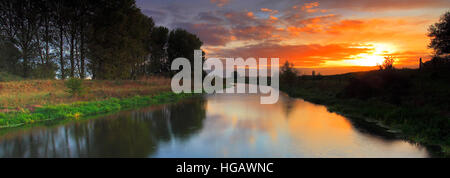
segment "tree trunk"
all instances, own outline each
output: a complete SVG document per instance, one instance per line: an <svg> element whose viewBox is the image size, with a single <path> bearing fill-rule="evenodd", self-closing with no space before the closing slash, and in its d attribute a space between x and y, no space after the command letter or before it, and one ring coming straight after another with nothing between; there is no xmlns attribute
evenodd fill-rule
<svg viewBox="0 0 450 178"><path fill-rule="evenodd" d="M28 51L27 49L23 49L23 65L22 63L23 67L23 76L24 78L28 78L29 76L28 61L29 63L28 58Z"/></svg>
<svg viewBox="0 0 450 178"><path fill-rule="evenodd" d="M59 45L60 51L60 65L61 75L61 79L64 80L66 76L65 77L64 62L64 44L63 39L64 41L63 32L64 34L63 29L63 28L64 27L60 26L60 47Z"/></svg>
<svg viewBox="0 0 450 178"><path fill-rule="evenodd" d="M85 61L84 44L84 32L83 23L81 27L80 46L80 64L81 62L80 66L81 70L80 74L80 78L83 79L85 78Z"/></svg>
<svg viewBox="0 0 450 178"><path fill-rule="evenodd" d="M70 38L70 77L73 78L75 77L75 70L74 53L74 44L75 36L73 32L72 31Z"/></svg>
<svg viewBox="0 0 450 178"><path fill-rule="evenodd" d="M45 30L46 40L45 38L46 42L46 48L45 46L46 53L46 57L45 55L46 60L45 62L47 66L48 65L50 60L50 56L49 55L50 51L49 42L50 44L49 23L47 19L46 24Z"/></svg>

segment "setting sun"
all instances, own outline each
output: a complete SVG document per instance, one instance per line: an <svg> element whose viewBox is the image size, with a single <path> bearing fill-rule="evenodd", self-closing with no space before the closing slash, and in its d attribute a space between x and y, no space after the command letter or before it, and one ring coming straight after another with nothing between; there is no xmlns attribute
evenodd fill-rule
<svg viewBox="0 0 450 178"><path fill-rule="evenodd" d="M363 53L349 57L353 59L344 61L346 63L355 65L360 66L376 66L380 64L382 64L386 57L392 54L396 51L394 46L393 45L385 44L369 44L368 47L372 51L368 53Z"/></svg>

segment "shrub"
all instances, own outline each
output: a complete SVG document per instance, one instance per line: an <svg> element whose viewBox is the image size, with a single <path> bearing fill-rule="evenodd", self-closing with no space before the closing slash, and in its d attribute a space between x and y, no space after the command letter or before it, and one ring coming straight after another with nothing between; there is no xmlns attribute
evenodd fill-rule
<svg viewBox="0 0 450 178"><path fill-rule="evenodd" d="M395 70L394 63L395 63L395 59L392 57L385 57L385 59L383 63L384 64L379 65L380 70Z"/></svg>
<svg viewBox="0 0 450 178"><path fill-rule="evenodd" d="M79 96L83 95L84 91L83 80L76 78L70 78L65 82L65 86L69 89L65 91L73 96Z"/></svg>
<svg viewBox="0 0 450 178"><path fill-rule="evenodd" d="M352 79L348 85L339 95L340 97L349 98L356 98L365 100L374 97L379 97L384 100L390 103L395 104L401 104L402 100L402 97L410 95L411 82L409 78L402 76L398 71L386 70L388 71L379 71L369 72L362 76Z"/></svg>
<svg viewBox="0 0 450 178"><path fill-rule="evenodd" d="M280 82L282 86L281 87L285 88L296 84L298 71L295 69L293 64L287 61L281 68L280 73Z"/></svg>

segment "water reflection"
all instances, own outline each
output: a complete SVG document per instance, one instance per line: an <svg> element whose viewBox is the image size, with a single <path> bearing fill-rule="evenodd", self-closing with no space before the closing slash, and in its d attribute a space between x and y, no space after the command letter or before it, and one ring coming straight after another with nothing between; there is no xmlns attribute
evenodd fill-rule
<svg viewBox="0 0 450 178"><path fill-rule="evenodd" d="M401 140L384 137L368 132L363 132L347 119L339 115L328 112L325 107L316 105L300 100L292 99L283 95L278 103L273 105L260 105L260 95L214 95L187 101L183 103L122 113L107 117L58 126L52 128L46 127L14 131L0 136L0 157L429 157L426 149Z"/></svg>
<svg viewBox="0 0 450 178"><path fill-rule="evenodd" d="M203 120L205 119L205 99L188 100L188 104L169 105L156 108L154 107L136 111L128 112L123 112L119 114L102 118L87 121L83 121L53 128L40 127L29 130L10 133L3 135L0 139L0 157L147 157L155 153L160 143L168 142L175 138L181 141L188 139L190 135L194 134L202 129Z"/></svg>

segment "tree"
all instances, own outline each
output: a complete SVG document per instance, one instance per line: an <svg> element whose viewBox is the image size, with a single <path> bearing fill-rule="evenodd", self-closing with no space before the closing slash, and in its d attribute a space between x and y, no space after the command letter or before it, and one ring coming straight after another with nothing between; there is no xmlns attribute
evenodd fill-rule
<svg viewBox="0 0 450 178"><path fill-rule="evenodd" d="M190 33L185 30L181 29L175 29L170 32L168 43L168 50L167 48L168 53L169 63L172 63L173 60L177 58L182 57L186 58L190 60L191 64L194 64L194 50L196 50L200 49L203 44L203 42L195 35Z"/></svg>
<svg viewBox="0 0 450 178"><path fill-rule="evenodd" d="M165 74L170 73L170 64L176 57L186 57L193 61L193 51L201 47L202 43L198 37L184 30L180 29L170 31L165 27L154 27L153 19L146 16L136 6L135 0L99 0L95 1L87 0L70 1L62 0L1 0L0 5L0 41L1 45L0 67L19 74L25 78L56 78L57 73L59 79L74 78L85 78L90 72L92 79L135 79L141 75L158 74Z"/></svg>
<svg viewBox="0 0 450 178"><path fill-rule="evenodd" d="M429 47L434 49L436 54L438 55L449 54L450 52L450 11L444 14L441 18L439 22L435 24L430 26L428 35L431 39L431 43L430 43Z"/></svg>
<svg viewBox="0 0 450 178"><path fill-rule="evenodd" d="M294 69L294 65L288 61L286 61L284 65L281 67L280 72L280 81L281 85L285 86L289 86L294 85L297 79L298 70Z"/></svg>
<svg viewBox="0 0 450 178"><path fill-rule="evenodd" d="M29 0L4 0L0 2L0 25L1 31L7 39L12 44L19 50L21 54L22 72L22 76L26 78L30 76L32 67L31 60L37 55L37 51L39 44L35 37L35 34L38 33L40 27L38 22L40 18L39 7L39 1Z"/></svg>
<svg viewBox="0 0 450 178"><path fill-rule="evenodd" d="M396 60L392 57L385 57L385 59L383 63L384 64L379 65L380 70L383 70L390 71L395 69L394 65L395 61Z"/></svg>
<svg viewBox="0 0 450 178"><path fill-rule="evenodd" d="M65 48L64 43L64 35L66 32L66 23L67 15L66 17L67 8L65 4L66 1L59 0L57 1L52 1L50 4L51 9L53 9L54 13L54 24L55 32L54 30L55 35L55 39L53 47L58 50L58 55L59 59L58 62L60 74L60 79L64 79L63 80L67 77L66 72L65 66L64 49Z"/></svg>
<svg viewBox="0 0 450 178"><path fill-rule="evenodd" d="M19 68L20 70L20 64L19 59L21 55L19 50L12 44L8 42L2 41L0 39L0 72L5 72L16 75L21 75Z"/></svg>
<svg viewBox="0 0 450 178"><path fill-rule="evenodd" d="M38 78L55 78L55 65L53 61L54 55L51 49L51 44L54 43L54 20L55 14L51 6L49 1L42 1L37 5L39 12L39 18L38 22L39 28L38 32L35 38L38 44L38 51L40 62L36 65L34 70L33 77Z"/></svg>
<svg viewBox="0 0 450 178"><path fill-rule="evenodd" d="M149 65L149 72L152 74L160 74L165 73L169 71L170 67L167 60L167 45L168 41L169 29L161 26L162 27L157 27L152 30L151 37L151 53Z"/></svg>
<svg viewBox="0 0 450 178"><path fill-rule="evenodd" d="M151 19L141 13L140 9L137 8L134 0L120 0L116 1L102 0L95 11L91 24L88 47L89 49L90 70L94 79L130 79L134 78L138 75L138 71L144 63L145 59L149 54L149 49L148 44L151 30L154 24Z"/></svg>

